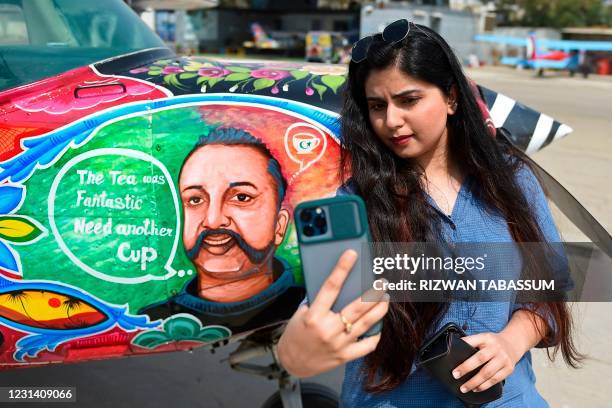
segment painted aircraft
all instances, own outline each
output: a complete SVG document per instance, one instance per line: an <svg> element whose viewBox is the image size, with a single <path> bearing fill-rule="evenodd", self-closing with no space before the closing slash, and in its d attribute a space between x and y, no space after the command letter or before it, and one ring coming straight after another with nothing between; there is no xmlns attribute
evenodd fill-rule
<svg viewBox="0 0 612 408"><path fill-rule="evenodd" d="M334 195L341 184L337 169L341 138L338 119L347 66L266 61L246 61L177 56L120 0L65 2L38 0L23 8L19 2L1 0L2 40L0 47L0 343L0 370L218 346L241 341L229 360L233 368L278 379L282 392L278 399L288 405L300 403L299 384L278 366L257 367L247 362L252 357L270 352L270 346L305 295L292 211L301 201ZM531 153L570 133L571 128L508 97L474 84L473 90L492 133L503 125L520 148ZM202 205L202 194L217 205L213 218ZM253 186L267 194L252 208Z"/></svg>
<svg viewBox="0 0 612 408"><path fill-rule="evenodd" d="M280 42L270 37L260 24L256 22L253 22L250 27L253 38L253 41L248 41L244 42L244 46L248 48L269 49L277 49L281 48Z"/></svg>
<svg viewBox="0 0 612 408"><path fill-rule="evenodd" d="M525 53L526 57L518 57L502 56L501 63L505 65L517 66L536 70L539 76L543 75L544 70L548 69L555 70L567 70L572 75L580 70L583 63L585 53L589 51L612 51L612 41L590 41L568 40L557 40L537 38L535 33L530 33L527 38L508 36L484 34L475 36L476 41L507 45L519 47L525 47ZM583 70L583 75L588 76L588 70Z"/></svg>
<svg viewBox="0 0 612 408"><path fill-rule="evenodd" d="M301 32L274 32L268 33L258 22L254 22L249 26L254 40L244 41L243 46L248 50L252 50L258 53L278 54L293 55L303 55L304 51L304 46L306 35Z"/></svg>

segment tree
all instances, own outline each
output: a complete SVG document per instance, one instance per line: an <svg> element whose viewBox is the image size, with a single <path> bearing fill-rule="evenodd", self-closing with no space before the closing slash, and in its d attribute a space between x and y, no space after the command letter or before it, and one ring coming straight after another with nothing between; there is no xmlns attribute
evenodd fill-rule
<svg viewBox="0 0 612 408"><path fill-rule="evenodd" d="M606 6L602 0L519 0L515 1L507 0L495 0L496 8L507 16L511 16L508 20L512 23L526 26L559 28L570 27L581 27L599 25L609 26L612 22L612 7ZM517 9L522 10L522 13L517 13ZM514 15L514 21L511 19Z"/></svg>

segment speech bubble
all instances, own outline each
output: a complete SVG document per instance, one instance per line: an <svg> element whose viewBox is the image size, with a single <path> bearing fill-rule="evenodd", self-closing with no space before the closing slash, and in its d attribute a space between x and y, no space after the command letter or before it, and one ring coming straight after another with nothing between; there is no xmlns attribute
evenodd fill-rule
<svg viewBox="0 0 612 408"><path fill-rule="evenodd" d="M284 139L285 150L289 158L300 165L300 171L305 170L322 157L325 152L327 145L327 138L323 132L318 128L308 123L302 122L298 122L289 126L285 132Z"/></svg>
<svg viewBox="0 0 612 408"><path fill-rule="evenodd" d="M165 280L179 273L171 267L179 243L180 231L179 199L170 174L164 165L152 156L136 150L116 148L103 148L86 152L71 159L58 173L54 179L49 193L48 210L50 228L60 248L73 263L92 276L108 282L127 284L138 284L153 280ZM159 203L166 202L171 196L174 211L159 212Z"/></svg>

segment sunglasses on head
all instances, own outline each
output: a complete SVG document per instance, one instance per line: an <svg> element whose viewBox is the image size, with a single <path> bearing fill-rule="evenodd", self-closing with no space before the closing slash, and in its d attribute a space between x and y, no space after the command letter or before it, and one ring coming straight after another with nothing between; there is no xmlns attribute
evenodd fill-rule
<svg viewBox="0 0 612 408"><path fill-rule="evenodd" d="M409 32L411 23L405 19L401 19L387 25L382 32L382 39L387 43L393 45L405 39ZM359 40L352 46L351 60L352 62L359 63L363 61L367 58L367 53L375 35L370 35Z"/></svg>

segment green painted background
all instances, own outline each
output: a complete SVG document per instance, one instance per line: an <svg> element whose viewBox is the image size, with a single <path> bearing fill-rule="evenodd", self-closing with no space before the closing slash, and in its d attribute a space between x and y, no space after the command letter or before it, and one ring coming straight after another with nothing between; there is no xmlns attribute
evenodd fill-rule
<svg viewBox="0 0 612 408"><path fill-rule="evenodd" d="M171 237L148 236L132 236L126 239L115 234L79 234L74 231L75 217L84 217L86 221L106 223L110 217L114 229L119 224L142 224L145 218L154 219L158 226L174 229L176 224L174 204L167 179L165 184L145 184L142 177L164 175L157 167L137 159L110 155L86 159L70 169L59 183L55 200L55 218L58 229L67 245L78 258L98 271L116 277L131 278L146 274L164 276L167 272L163 267L171 251L175 230ZM26 183L27 194L19 213L35 218L47 229L48 234L31 245L14 246L21 258L24 280L42 279L71 284L113 304L128 304L132 313L144 306L161 301L176 292L195 275L177 274L169 279L130 284L108 282L97 278L84 271L62 252L51 231L48 213L49 193L55 178L68 161L88 151L106 148L131 149L150 155L164 164L171 176L171 182L178 187L178 174L184 159L200 137L220 124L204 124L196 107L183 107L121 120L104 126L84 145L76 149L70 149L51 167L36 171ZM103 208L86 208L77 206L77 190L83 190L86 197L104 191L116 197L130 194L142 201L142 211L131 211ZM146 273L141 270L141 263L121 262L116 255L118 247L121 242L128 242L131 248L151 247L157 250L157 259L146 264ZM292 264L298 282L302 281L293 222L276 254ZM196 271L184 253L180 236L175 257L171 265L177 271ZM104 176L103 185L81 184L76 170L87 169ZM120 171L125 175L134 175L137 181L136 185L111 185L111 170ZM179 201L180 220L183 221Z"/></svg>

